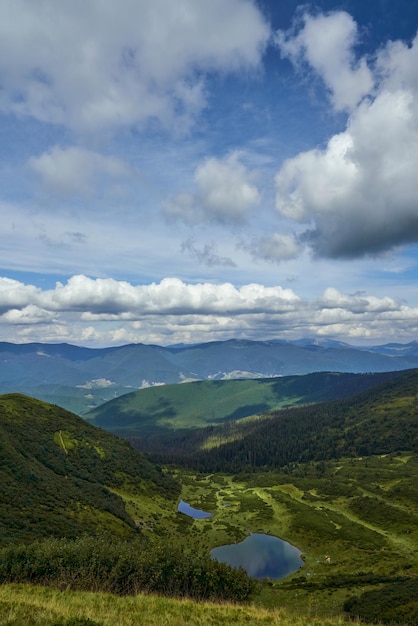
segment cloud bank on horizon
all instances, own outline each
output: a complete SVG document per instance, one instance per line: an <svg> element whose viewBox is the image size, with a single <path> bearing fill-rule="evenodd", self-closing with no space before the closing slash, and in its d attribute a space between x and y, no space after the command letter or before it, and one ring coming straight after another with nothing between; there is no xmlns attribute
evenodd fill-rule
<svg viewBox="0 0 418 626"><path fill-rule="evenodd" d="M1 178L0 339L6 341L64 341L88 345L197 342L239 337L257 339L321 336L357 343L414 340L418 335L417 253L418 233L418 9L402 1L386 16L379 0L363 6L359 0L348 0L343 11L330 0L311 5L290 2L284 9L272 0L139 0L93 0L33 3L0 1L0 174Z"/></svg>

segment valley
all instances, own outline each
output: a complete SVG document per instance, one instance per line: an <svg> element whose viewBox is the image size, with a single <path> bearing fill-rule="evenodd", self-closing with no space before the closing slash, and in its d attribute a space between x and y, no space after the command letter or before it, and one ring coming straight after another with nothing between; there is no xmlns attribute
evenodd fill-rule
<svg viewBox="0 0 418 626"><path fill-rule="evenodd" d="M0 396L0 626L20 626L27 607L34 603L30 626L70 626L78 614L76 594L107 593L114 612L124 602L147 603L142 593L174 597L164 610L181 624L188 619L195 624L219 624L229 610L230 623L310 624L341 624L345 619L359 617L366 623L417 624L418 530L418 369L370 374L324 373L245 381L203 381L145 389L104 404L97 413L82 418L58 406L15 393ZM295 573L279 579L256 580L209 557L213 548L243 541L251 533L281 538L302 552L303 564ZM180 500L212 516L199 520L177 511ZM110 624L110 616L90 609L91 621L73 622L85 626ZM141 622L120 618L119 624L156 624L151 604ZM62 589L66 610L53 608L54 589ZM240 608L206 606L207 600L240 602ZM181 604L183 597L194 598L195 604ZM155 597L155 605L169 601ZM136 598L116 598L128 594Z"/></svg>

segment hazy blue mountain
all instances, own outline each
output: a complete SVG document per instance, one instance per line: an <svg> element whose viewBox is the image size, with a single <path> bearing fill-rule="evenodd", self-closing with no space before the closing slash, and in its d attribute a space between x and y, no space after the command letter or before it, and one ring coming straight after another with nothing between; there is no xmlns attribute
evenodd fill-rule
<svg viewBox="0 0 418 626"><path fill-rule="evenodd" d="M391 356L418 356L418 341L414 341L407 344L391 343L385 344L380 346L376 346L368 349L374 352Z"/></svg>
<svg viewBox="0 0 418 626"><path fill-rule="evenodd" d="M24 344L0 343L0 393L19 392L57 404L81 414L109 400L135 389L162 384L170 384L195 380L218 380L273 377L305 374L324 371L357 373L395 371L418 367L418 343L400 344L390 344L366 348L354 347L342 342L323 340L302 339L294 342L277 340L267 341L232 340L193 345L164 347L155 345L133 344L117 347L94 349L65 344L44 344L40 343Z"/></svg>

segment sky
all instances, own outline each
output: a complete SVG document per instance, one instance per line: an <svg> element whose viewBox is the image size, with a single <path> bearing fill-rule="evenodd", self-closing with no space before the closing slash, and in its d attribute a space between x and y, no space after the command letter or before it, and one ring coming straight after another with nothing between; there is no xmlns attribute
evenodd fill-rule
<svg viewBox="0 0 418 626"><path fill-rule="evenodd" d="M140 343L167 345L236 339L336 340L362 346L418 340L418 3L407 0L325 0L302 4L294 0L29 0L0 0L0 341L66 343L95 347Z"/></svg>

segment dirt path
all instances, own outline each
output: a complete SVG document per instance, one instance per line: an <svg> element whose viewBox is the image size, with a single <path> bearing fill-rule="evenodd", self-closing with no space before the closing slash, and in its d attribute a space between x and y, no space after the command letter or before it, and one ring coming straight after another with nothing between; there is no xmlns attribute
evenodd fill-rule
<svg viewBox="0 0 418 626"><path fill-rule="evenodd" d="M61 429L59 432L59 434L60 442L63 449L66 454L68 455L68 451L63 440L62 433Z"/></svg>

